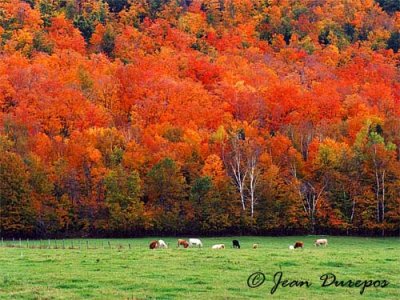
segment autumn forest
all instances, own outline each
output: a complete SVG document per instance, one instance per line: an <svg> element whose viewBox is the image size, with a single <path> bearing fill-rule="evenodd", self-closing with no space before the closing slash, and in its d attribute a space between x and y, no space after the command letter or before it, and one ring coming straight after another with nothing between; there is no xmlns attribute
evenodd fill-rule
<svg viewBox="0 0 400 300"><path fill-rule="evenodd" d="M125 236L197 234L207 235L250 234L284 235L289 234L398 235L400 231L400 53L400 2L395 0L21 0L0 0L0 235L6 237Z"/></svg>

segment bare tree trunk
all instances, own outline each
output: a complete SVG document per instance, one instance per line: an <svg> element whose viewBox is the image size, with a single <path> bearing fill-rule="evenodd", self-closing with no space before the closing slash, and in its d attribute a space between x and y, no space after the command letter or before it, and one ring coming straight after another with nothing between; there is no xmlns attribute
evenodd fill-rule
<svg viewBox="0 0 400 300"><path fill-rule="evenodd" d="M350 220L352 224L354 216L355 210L355 205L356 203L353 196L352 205L352 211L350 219Z"/></svg>
<svg viewBox="0 0 400 300"><path fill-rule="evenodd" d="M242 208L244 210L246 209L245 204L245 196L244 192L245 184L245 180L247 176L247 170L243 170L242 161L242 155L239 148L238 141L235 139L233 142L233 148L234 154L231 161L230 166L234 176L234 182L237 187L239 191L241 200Z"/></svg>
<svg viewBox="0 0 400 300"><path fill-rule="evenodd" d="M239 191L241 200L242 208L244 211L245 209L245 204L244 185L247 174L242 174L242 170L237 166L234 166L232 163L232 170L234 174L234 180L237 187Z"/></svg>
<svg viewBox="0 0 400 300"><path fill-rule="evenodd" d="M249 184L250 184L249 188L251 205L251 217L255 216L254 215L254 207L256 200L255 194L258 176L258 172L256 168L257 164L257 159L256 155L252 155L249 161L249 177L250 181Z"/></svg>
<svg viewBox="0 0 400 300"><path fill-rule="evenodd" d="M312 196L312 202L311 219L312 233L315 234L315 196Z"/></svg>
<svg viewBox="0 0 400 300"><path fill-rule="evenodd" d="M312 233L315 233L315 215L317 211L317 206L322 194L324 191L327 185L327 183L325 183L321 190L317 193L315 189L310 182L305 182L307 183L304 183L300 191L303 201L303 206L311 222L311 227Z"/></svg>
<svg viewBox="0 0 400 300"><path fill-rule="evenodd" d="M255 194L254 187L255 181L252 175L250 177L250 194L251 210L251 217L255 216L254 215L254 208L255 198Z"/></svg>
<svg viewBox="0 0 400 300"><path fill-rule="evenodd" d="M376 190L375 192L376 196L377 206L377 221L379 224L380 220L380 201L379 197L380 187L380 181L378 173L378 168L375 156L376 156L376 148L374 145L374 155L373 160L375 172Z"/></svg>

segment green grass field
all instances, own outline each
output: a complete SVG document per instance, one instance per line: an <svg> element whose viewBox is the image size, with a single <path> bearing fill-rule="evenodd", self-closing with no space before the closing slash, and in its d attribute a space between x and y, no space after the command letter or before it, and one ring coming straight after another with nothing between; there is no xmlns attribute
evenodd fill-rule
<svg viewBox="0 0 400 300"><path fill-rule="evenodd" d="M22 241L22 248L12 247L9 241L0 246L0 299L251 299L350 299L400 299L400 240L396 238L384 238L328 237L329 246L325 248L317 248L312 245L314 237L239 237L242 249L231 249L232 238L203 238L204 249L176 249L176 238L161 238L169 243L170 249L148 250L148 244L153 238L131 239L89 240L89 250L84 239L80 241L81 249L68 249L71 245L72 240L66 240L62 250L62 241L57 241L57 249L39 249L39 241L29 242L30 248L26 248L26 241ZM385 287L368 287L361 296L359 287L321 287L320 276L329 272L334 273L338 280L386 280L391 283ZM311 287L278 287L273 296L269 293L274 285L272 276L279 271L283 272L283 279L310 281ZM263 272L267 279L259 288L248 288L247 283L248 276L257 271ZM305 241L305 249L288 250L288 246L298 240ZM228 247L224 250L212 250L211 245L223 242ZM260 243L259 249L252 249L252 243ZM75 248L79 247L79 240L73 240ZM14 245L19 247L19 241L15 241ZM53 239L51 247L56 246ZM108 240L112 248L108 249ZM48 243L43 241L42 246Z"/></svg>

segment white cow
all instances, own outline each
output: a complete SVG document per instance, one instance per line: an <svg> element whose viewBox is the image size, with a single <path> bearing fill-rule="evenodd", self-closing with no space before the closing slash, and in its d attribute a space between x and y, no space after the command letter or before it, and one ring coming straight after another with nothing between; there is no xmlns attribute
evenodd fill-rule
<svg viewBox="0 0 400 300"><path fill-rule="evenodd" d="M158 241L159 247L160 248L162 248L167 249L168 247L168 245L164 242L166 241L160 240Z"/></svg>
<svg viewBox="0 0 400 300"><path fill-rule="evenodd" d="M189 242L190 247L194 247L195 246L200 248L204 246L203 245L200 239L197 239L191 238L190 237Z"/></svg>
<svg viewBox="0 0 400 300"><path fill-rule="evenodd" d="M315 246L319 246L324 245L326 247L328 244L328 240L326 239L317 239L314 244Z"/></svg>
<svg viewBox="0 0 400 300"><path fill-rule="evenodd" d="M215 244L217 245L213 245L212 248L213 249L225 249L225 245L223 244Z"/></svg>

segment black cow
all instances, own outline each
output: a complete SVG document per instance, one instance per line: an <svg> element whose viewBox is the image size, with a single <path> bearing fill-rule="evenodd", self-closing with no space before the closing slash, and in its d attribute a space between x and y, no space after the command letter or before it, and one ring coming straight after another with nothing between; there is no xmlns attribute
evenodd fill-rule
<svg viewBox="0 0 400 300"><path fill-rule="evenodd" d="M240 244L238 240L234 240L232 241L233 245L233 248L236 248L240 249Z"/></svg>

